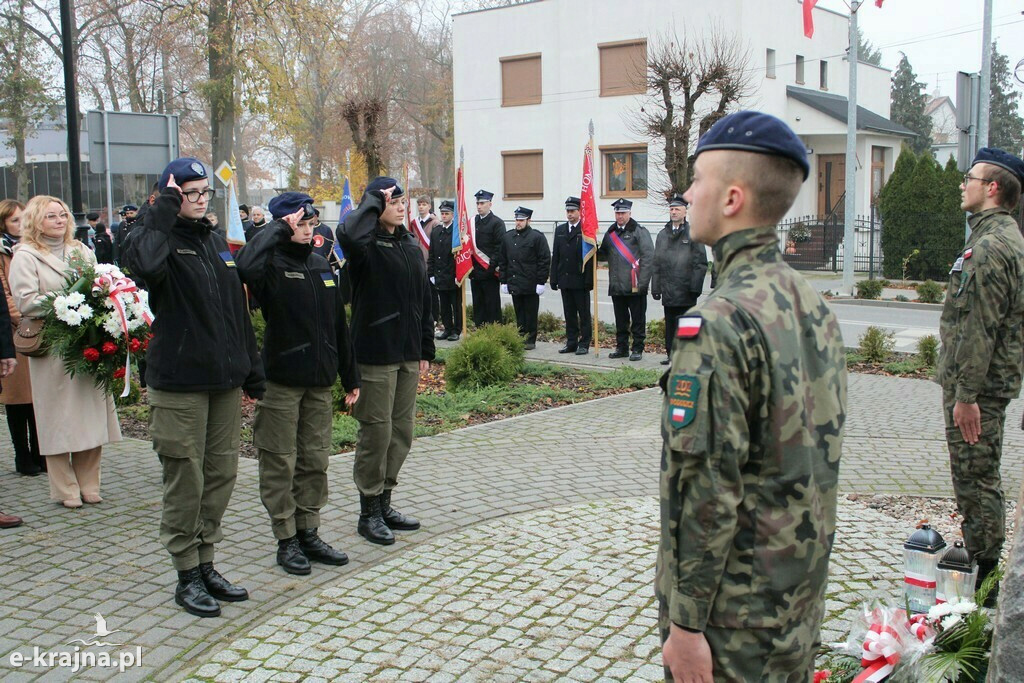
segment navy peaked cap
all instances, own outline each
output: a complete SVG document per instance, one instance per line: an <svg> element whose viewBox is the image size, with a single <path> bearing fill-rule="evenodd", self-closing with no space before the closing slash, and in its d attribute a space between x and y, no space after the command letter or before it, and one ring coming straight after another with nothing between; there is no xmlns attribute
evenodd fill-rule
<svg viewBox="0 0 1024 683"><path fill-rule="evenodd" d="M313 200L310 195L301 192L289 191L281 194L271 199L268 205L268 209L275 220L292 214L303 208L303 214L302 219L309 219L315 215L313 207Z"/></svg>
<svg viewBox="0 0 1024 683"><path fill-rule="evenodd" d="M162 190L167 187L170 176L173 175L176 184L180 187L186 182L200 179L209 178L206 169L202 162L193 157L182 157L170 162L164 170L159 179L158 184L158 189Z"/></svg>
<svg viewBox="0 0 1024 683"><path fill-rule="evenodd" d="M391 195L392 199L404 196L404 191L395 178L384 176L378 176L369 183L366 188L367 193L374 191L382 191L392 187L395 188Z"/></svg>
<svg viewBox="0 0 1024 683"><path fill-rule="evenodd" d="M806 146L786 123L774 116L756 111L741 111L726 116L718 121L700 138L695 153L695 157L706 151L715 150L738 150L785 157L797 163L802 170L804 181L808 177L810 169Z"/></svg>
<svg viewBox="0 0 1024 683"><path fill-rule="evenodd" d="M439 211L444 212L450 212L454 213L455 209L454 202L450 200L443 200L439 206Z"/></svg>
<svg viewBox="0 0 1024 683"><path fill-rule="evenodd" d="M138 211L138 207L136 205L128 204L123 206L119 213L124 216L128 211Z"/></svg>
<svg viewBox="0 0 1024 683"><path fill-rule="evenodd" d="M483 189L477 191L474 195L477 201L490 201L493 199L494 193L493 193Z"/></svg>
<svg viewBox="0 0 1024 683"><path fill-rule="evenodd" d="M688 202L684 199L683 195L678 193L673 193L669 199L669 207L678 206L688 206Z"/></svg>
<svg viewBox="0 0 1024 683"><path fill-rule="evenodd" d="M519 206L514 211L514 215L516 219L528 219L532 218L533 210L525 207Z"/></svg>
<svg viewBox="0 0 1024 683"><path fill-rule="evenodd" d="M579 197L569 196L565 201L565 209L581 209L581 201Z"/></svg>
<svg viewBox="0 0 1024 683"><path fill-rule="evenodd" d="M998 166L1012 173L1024 187L1024 161L1017 157L1001 149L989 147L985 147L978 150L972 164L985 163Z"/></svg>
<svg viewBox="0 0 1024 683"><path fill-rule="evenodd" d="M633 202L625 199L620 198L611 204L616 212L621 212L630 211L633 204Z"/></svg>

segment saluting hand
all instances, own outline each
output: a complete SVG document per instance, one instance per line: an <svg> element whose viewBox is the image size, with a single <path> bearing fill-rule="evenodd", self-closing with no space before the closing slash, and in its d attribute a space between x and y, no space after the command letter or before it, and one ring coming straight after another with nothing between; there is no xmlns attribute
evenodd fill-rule
<svg viewBox="0 0 1024 683"><path fill-rule="evenodd" d="M175 190L178 192L179 196L183 197L182 191L180 187L176 183L173 174L170 174L168 180L167 187Z"/></svg>
<svg viewBox="0 0 1024 683"><path fill-rule="evenodd" d="M304 209L301 208L293 213L285 216L282 219L291 229L293 233L294 233L300 220L304 214Z"/></svg>
<svg viewBox="0 0 1024 683"><path fill-rule="evenodd" d="M391 199L393 193L396 189L396 186L390 186L392 187L381 190L380 191L384 201L385 205L389 203Z"/></svg>

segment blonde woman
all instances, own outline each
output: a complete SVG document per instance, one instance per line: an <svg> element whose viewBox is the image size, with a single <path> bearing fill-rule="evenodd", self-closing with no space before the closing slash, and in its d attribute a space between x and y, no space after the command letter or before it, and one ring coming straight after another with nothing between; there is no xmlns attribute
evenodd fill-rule
<svg viewBox="0 0 1024 683"><path fill-rule="evenodd" d="M62 360L57 357L45 356L29 358L29 366L40 451L46 458L51 498L69 508L79 508L84 503L100 503L100 455L103 444L120 440L121 436L112 398L96 388L91 377L81 375L73 378L65 373ZM42 303L46 295L64 286L70 260L76 256L95 264L95 258L91 250L73 238L74 222L69 207L58 198L47 196L36 196L29 201L22 215L22 237L14 252L9 277L14 303L23 316L39 317L43 315Z"/></svg>

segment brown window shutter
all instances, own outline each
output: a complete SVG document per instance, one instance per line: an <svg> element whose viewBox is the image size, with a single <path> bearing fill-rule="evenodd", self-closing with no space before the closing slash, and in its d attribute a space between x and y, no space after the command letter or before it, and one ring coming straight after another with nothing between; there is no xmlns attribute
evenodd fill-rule
<svg viewBox="0 0 1024 683"><path fill-rule="evenodd" d="M643 94L646 90L647 56L647 45L645 40L599 45L600 61L600 93L601 97L635 94Z"/></svg>
<svg viewBox="0 0 1024 683"><path fill-rule="evenodd" d="M541 103L542 96L541 59L541 54L532 54L501 58L502 86L502 106L517 106Z"/></svg>
<svg viewBox="0 0 1024 683"><path fill-rule="evenodd" d="M523 150L521 151L502 151L504 179L504 198L543 198L543 150Z"/></svg>

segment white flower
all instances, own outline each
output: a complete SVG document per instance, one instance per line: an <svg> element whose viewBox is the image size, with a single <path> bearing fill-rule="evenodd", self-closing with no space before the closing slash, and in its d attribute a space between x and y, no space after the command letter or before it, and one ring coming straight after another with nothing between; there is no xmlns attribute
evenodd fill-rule
<svg viewBox="0 0 1024 683"><path fill-rule="evenodd" d="M83 304L78 307L77 312L80 316L82 320L86 320L90 319L93 315L93 311L92 307L87 304Z"/></svg>
<svg viewBox="0 0 1024 683"><path fill-rule="evenodd" d="M83 294L79 292L72 292L65 297L67 302L68 306L73 307L77 307L85 302L85 298Z"/></svg>
<svg viewBox="0 0 1024 683"><path fill-rule="evenodd" d="M94 271L98 274L105 274L112 273L118 270L116 266L112 264L98 264L94 267Z"/></svg>
<svg viewBox="0 0 1024 683"><path fill-rule="evenodd" d="M958 598L953 604L952 612L955 614L959 614L964 615L976 611L977 605L972 600L964 598Z"/></svg>
<svg viewBox="0 0 1024 683"><path fill-rule="evenodd" d="M954 627L962 621L962 617L958 614L951 614L943 619L941 623L942 630L947 630Z"/></svg>
<svg viewBox="0 0 1024 683"><path fill-rule="evenodd" d="M102 325L103 329L112 337L116 339L120 338L123 333L120 321L116 314L109 314L105 316Z"/></svg>
<svg viewBox="0 0 1024 683"><path fill-rule="evenodd" d="M948 602L944 603L938 604L930 608L927 614L929 621L936 622L940 619L952 613L953 609L953 605Z"/></svg>
<svg viewBox="0 0 1024 683"><path fill-rule="evenodd" d="M75 310L69 309L64 315L61 319L70 326L77 326L81 324L82 320L82 316Z"/></svg>

